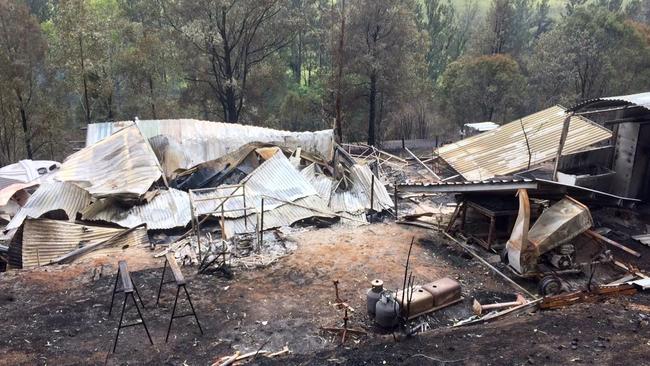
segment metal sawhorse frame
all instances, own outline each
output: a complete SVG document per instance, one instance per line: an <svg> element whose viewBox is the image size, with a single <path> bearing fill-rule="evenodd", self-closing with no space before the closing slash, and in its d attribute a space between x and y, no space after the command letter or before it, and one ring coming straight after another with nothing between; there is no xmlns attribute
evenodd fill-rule
<svg viewBox="0 0 650 366"><path fill-rule="evenodd" d="M173 319L190 316L194 317L202 335L203 331L193 305L188 291L186 287L186 282L173 253L167 253L165 256L165 261L161 278L161 280L157 297L156 305L158 305L163 284L176 283L177 289L172 313L169 324L165 342L167 342L171 330ZM191 313L179 315L175 315L179 295L181 287L182 287L191 308ZM164 281L168 263L174 278L174 279L166 282Z"/></svg>
<svg viewBox="0 0 650 366"><path fill-rule="evenodd" d="M118 270L112 294L111 304L109 310L109 316L111 315L115 294L120 292L124 292L124 299L118 327L113 349L113 354L115 351L121 329L124 328L139 325L143 325L151 345L154 345L144 319L133 294L134 289L143 308L146 308L137 290L137 286L134 285L127 267L127 262L121 259L118 263ZM127 299L130 294L137 311L141 322L137 322L129 324L122 325ZM121 288L117 289L118 282L121 282Z"/></svg>

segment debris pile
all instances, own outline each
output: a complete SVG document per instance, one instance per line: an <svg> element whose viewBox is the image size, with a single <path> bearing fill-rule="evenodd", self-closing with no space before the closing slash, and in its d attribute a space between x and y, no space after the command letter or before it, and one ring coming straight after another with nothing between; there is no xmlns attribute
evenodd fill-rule
<svg viewBox="0 0 650 366"><path fill-rule="evenodd" d="M160 120L95 124L88 126L87 147L69 156L62 164L51 162L20 162L25 171L21 176L12 165L4 168L2 197L7 199L3 210L6 226L3 232L11 265L24 268L54 263L63 255L84 248L90 248L130 229L139 228L135 232L164 233L192 226L191 232L173 245L178 257L195 264L209 257L226 252L244 267L269 264L290 250L285 247L278 251L278 237L270 238L265 231L289 226L297 222L325 225L336 223L355 226L367 223L366 213L392 210L393 202L380 178L365 164L357 162L333 142L332 130L313 132L288 132L256 127L188 120ZM140 234L135 242L146 242ZM242 260L252 253L258 257Z"/></svg>

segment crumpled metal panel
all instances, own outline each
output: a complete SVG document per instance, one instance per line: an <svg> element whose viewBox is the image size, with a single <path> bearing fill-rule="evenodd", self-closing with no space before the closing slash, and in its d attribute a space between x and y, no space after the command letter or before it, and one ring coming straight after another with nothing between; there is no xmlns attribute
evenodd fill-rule
<svg viewBox="0 0 650 366"><path fill-rule="evenodd" d="M73 183L89 192L95 198L111 197L125 199L137 199L145 193L162 175L162 169L148 142L140 132L137 126L132 125L118 131L106 138L71 155L64 161L55 177L56 180Z"/></svg>
<svg viewBox="0 0 650 366"><path fill-rule="evenodd" d="M265 203L264 222L264 230L290 225L300 220L313 217L318 217L333 218L337 216L328 209L326 202L316 195L306 197L297 199L293 204L283 204L267 211ZM225 220L225 232L227 239L237 234L249 232L254 232L258 218L258 214L254 213L245 218L241 217ZM247 220L247 228L244 220Z"/></svg>
<svg viewBox="0 0 650 366"><path fill-rule="evenodd" d="M359 164L355 164L350 167L350 178L352 181L352 186L349 190L332 192L330 200L330 208L335 212L345 212L353 214L357 214L371 208L372 180L373 173L367 165ZM373 208L377 211L381 211L393 207L392 201L384 185L379 178L375 177L374 184L374 191Z"/></svg>
<svg viewBox="0 0 650 366"><path fill-rule="evenodd" d="M37 160L20 160L19 162L5 166L0 169L0 190L5 188L14 183L25 183L33 181L42 176L58 169L61 164L55 161ZM42 173L39 172L40 169Z"/></svg>
<svg viewBox="0 0 650 366"><path fill-rule="evenodd" d="M516 120L491 131L479 134L463 140L438 148L435 152L467 180L485 180L501 175L507 175L527 168L529 157L527 144L522 128L523 124L529 142L532 157L530 162L532 166L555 158L565 117L565 108L555 106ZM612 137L611 131L580 116L574 116L571 121L569 130L563 151L563 155L573 153L594 144Z"/></svg>
<svg viewBox="0 0 650 366"><path fill-rule="evenodd" d="M48 212L56 210L63 210L71 221L76 220L76 214L80 212L90 204L91 198L89 193L73 184L64 182L50 182L41 184L37 190L30 197L27 202L10 221L6 228L8 230L14 229L20 227L26 218L38 218Z"/></svg>
<svg viewBox="0 0 650 366"><path fill-rule="evenodd" d="M260 208L262 196L268 196L282 201L277 201L265 198L265 211L271 210L284 204L282 200L291 202L301 198L318 194L314 188L293 166L282 153L276 153L273 157L263 163L245 178L246 206L242 197L234 197L227 200L223 206L225 211L245 208L244 206ZM212 197L227 196L233 192L235 188L227 188L222 190L212 191L208 193L192 192L192 196L196 203L196 213L205 214L213 211L218 207L222 200L218 199L207 201L196 201L196 197L201 199ZM225 212L225 217L241 217L245 215L243 211Z"/></svg>
<svg viewBox="0 0 650 366"><path fill-rule="evenodd" d="M131 207L127 209L119 205L116 205L113 200L107 199L103 199L90 205L87 209L82 212L82 219L90 221L104 221L114 223L126 228L131 228L146 222L148 229L169 229L179 227L184 227L191 221L191 212L188 193L174 189L160 190L156 196L148 203Z"/></svg>
<svg viewBox="0 0 650 366"><path fill-rule="evenodd" d="M314 187L320 197L326 202L330 201L332 186L333 188L333 179L323 174L317 173L315 168L317 164L312 163L300 172L302 176L306 178L309 183Z"/></svg>
<svg viewBox="0 0 650 366"><path fill-rule="evenodd" d="M573 239L594 225L589 210L586 206L572 198L566 197L554 204L543 212L528 231L530 220L530 209L527 192L520 189L519 194L520 207L519 213L509 240L506 245L510 265L520 273L525 274L536 269L538 260L541 255Z"/></svg>
<svg viewBox="0 0 650 366"><path fill-rule="evenodd" d="M166 175L170 176L178 168L187 169L201 163L216 159L250 142L262 142L273 143L292 148L300 147L304 150L322 155L325 159L331 159L333 150L333 130L327 130L311 132L294 132L277 130L254 126L187 119L176 119L174 120L138 120L137 124L142 132L149 140L164 168ZM132 123L131 121L121 121L90 124L87 131L86 145L88 146L99 141L114 132Z"/></svg>
<svg viewBox="0 0 650 366"><path fill-rule="evenodd" d="M119 228L111 228L88 225L83 225L60 220L38 219L31 219L26 221L22 231L22 240L18 242L14 241L10 248L10 260L12 264L28 268L43 265L81 247L105 241L110 239L124 230ZM130 245L131 246L149 243L146 228L142 227L128 234L115 239L114 246Z"/></svg>

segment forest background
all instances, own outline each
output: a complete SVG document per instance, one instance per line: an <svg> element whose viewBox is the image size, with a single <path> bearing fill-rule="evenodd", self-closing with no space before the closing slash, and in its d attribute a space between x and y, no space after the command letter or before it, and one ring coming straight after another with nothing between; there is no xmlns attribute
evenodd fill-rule
<svg viewBox="0 0 650 366"><path fill-rule="evenodd" d="M489 121L502 123L556 104L568 106L578 101L601 96L627 94L650 90L650 0L240 0L0 0L0 167L24 158L60 160L83 145L85 125L95 122L141 119L195 118L300 131L333 128L340 141L365 141L373 145L389 139L456 138L463 123Z"/></svg>

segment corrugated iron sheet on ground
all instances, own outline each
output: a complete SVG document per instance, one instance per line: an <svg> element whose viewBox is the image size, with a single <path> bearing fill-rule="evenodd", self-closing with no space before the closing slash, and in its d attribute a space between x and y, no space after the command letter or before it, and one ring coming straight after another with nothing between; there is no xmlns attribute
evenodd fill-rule
<svg viewBox="0 0 650 366"><path fill-rule="evenodd" d="M6 228L8 230L20 227L26 218L38 218L48 212L56 210L63 210L71 221L76 220L76 214L81 211L90 204L91 198L89 193L73 184L64 182L52 182L42 184L28 200L26 204L22 207L9 223Z"/></svg>
<svg viewBox="0 0 650 366"><path fill-rule="evenodd" d="M153 151L146 140L135 125L131 125L90 146L83 149L69 156L62 165L55 178L60 181L73 183L89 192L95 198L111 197L117 197L125 199L137 199L147 191L162 175L162 169Z"/></svg>
<svg viewBox="0 0 650 366"><path fill-rule="evenodd" d="M565 117L564 108L555 106L511 122L496 129L439 148L436 152L442 158L467 180L483 180L492 178L499 175L507 175L527 168L529 157L527 143L522 128L523 124L529 143L532 156L530 162L531 166L555 158ZM571 120L570 127L565 145L562 154L569 154L612 137L612 132L605 128L579 116L575 116Z"/></svg>
<svg viewBox="0 0 650 366"><path fill-rule="evenodd" d="M81 247L106 241L121 233L125 229L103 227L77 224L65 221L44 219L31 219L26 221L22 231L21 241L19 237L12 243L10 249L10 264L27 268L43 265ZM125 245L133 246L149 243L146 228L142 227L128 234L115 239L110 245L121 247Z"/></svg>
<svg viewBox="0 0 650 366"><path fill-rule="evenodd" d="M187 169L201 163L219 158L247 143L254 142L261 142L274 143L291 148L300 147L304 150L319 154L327 159L331 158L333 147L333 130L327 130L312 132L293 132L277 130L254 126L187 119L178 119L174 120L138 120L137 124L142 132L150 141L168 176L179 168ZM132 121L97 123L88 125L86 144L88 146L105 138L120 129L133 123Z"/></svg>
<svg viewBox="0 0 650 366"><path fill-rule="evenodd" d="M312 217L318 217L333 218L337 216L329 210L326 203L317 195L313 195L295 200L294 204L284 204L267 211L265 203L264 222L264 230L284 226L288 226L300 220ZM242 217L225 220L225 233L228 238L236 234L255 231L256 224L258 219L257 214L250 214L246 218ZM248 227L246 227L245 218L247 222Z"/></svg>
<svg viewBox="0 0 650 366"><path fill-rule="evenodd" d="M224 213L226 217L244 217L243 207L256 207L259 211L261 204L261 197L267 196L291 202L301 198L318 194L312 185L296 170L282 153L276 153L273 157L263 163L245 178L246 206L243 197L234 197L227 200L224 205L224 211L238 209L242 211L233 211ZM196 213L203 214L214 211L224 199L215 199L207 201L197 201L197 199L225 196L233 193L236 188L226 188L207 192L191 192L192 198L196 203ZM264 211L271 210L285 203L279 201L265 200ZM240 188L236 194L242 193Z"/></svg>
<svg viewBox="0 0 650 366"><path fill-rule="evenodd" d="M156 196L149 202L141 205L137 205L127 209L109 199L103 199L94 203L82 212L82 219L92 221L104 221L114 223L126 228L131 228L146 222L148 229L169 229L179 227L184 227L191 221L191 212L188 193L174 189L160 190Z"/></svg>

